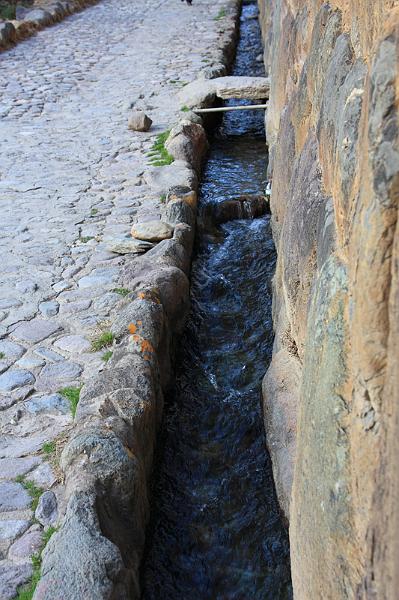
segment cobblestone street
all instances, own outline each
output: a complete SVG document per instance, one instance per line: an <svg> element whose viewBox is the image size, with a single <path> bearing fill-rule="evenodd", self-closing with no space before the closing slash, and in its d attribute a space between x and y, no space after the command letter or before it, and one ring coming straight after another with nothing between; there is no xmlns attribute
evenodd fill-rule
<svg viewBox="0 0 399 600"><path fill-rule="evenodd" d="M222 2L201 0L190 7L177 0L104 0L0 54L0 245L1 249L0 294L0 600L16 597L17 588L28 580L32 572L30 557L42 547L42 527L56 526L64 504L63 487L57 463L59 451L73 423L73 405L82 383L104 367L109 349L100 336L109 330L109 312L123 300L124 290L120 288L119 273L127 258L108 251L107 244L111 239L128 237L133 222L159 218L162 188L146 155L158 134L171 127L178 117L176 92L208 64L220 30L218 14ZM150 133L128 131L127 122L131 106L144 109L154 122Z"/></svg>

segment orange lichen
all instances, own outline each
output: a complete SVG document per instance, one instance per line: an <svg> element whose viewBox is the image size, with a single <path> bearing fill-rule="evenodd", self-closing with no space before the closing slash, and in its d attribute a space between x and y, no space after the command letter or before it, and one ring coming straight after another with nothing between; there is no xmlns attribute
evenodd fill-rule
<svg viewBox="0 0 399 600"><path fill-rule="evenodd" d="M128 327L128 329L131 334L135 334L137 330L137 326L133 323L130 323Z"/></svg>

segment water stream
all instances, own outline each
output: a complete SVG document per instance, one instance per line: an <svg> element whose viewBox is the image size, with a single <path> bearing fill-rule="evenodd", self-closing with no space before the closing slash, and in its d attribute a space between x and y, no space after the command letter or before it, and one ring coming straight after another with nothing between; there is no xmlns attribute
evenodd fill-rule
<svg viewBox="0 0 399 600"><path fill-rule="evenodd" d="M153 512L142 576L143 600L287 600L291 598L288 537L281 520L276 499L270 461L265 444L260 395L261 381L270 360L273 340L271 314L271 280L275 266L275 253L268 216L250 220L235 220L216 227L200 217L209 210L209 205L247 194L258 194L264 191L267 160L262 110L226 114L214 138L203 178L199 210L199 224L191 280L191 313L178 353L175 389L167 403L163 428L163 444L155 479ZM256 5L245 3L241 19L241 32L233 74L264 75L262 63L255 58L262 51Z"/></svg>

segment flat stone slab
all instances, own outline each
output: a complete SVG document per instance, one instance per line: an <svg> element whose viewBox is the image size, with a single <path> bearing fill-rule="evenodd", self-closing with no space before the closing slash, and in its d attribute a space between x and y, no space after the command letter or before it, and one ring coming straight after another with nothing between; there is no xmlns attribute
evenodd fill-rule
<svg viewBox="0 0 399 600"><path fill-rule="evenodd" d="M32 574L33 569L31 563L19 564L17 565L9 561L0 561L0 596L1 600L10 600L16 597L18 588L28 582Z"/></svg>
<svg viewBox="0 0 399 600"><path fill-rule="evenodd" d="M55 301L48 301L40 303L39 308L40 312L42 313L44 317L48 317L55 316L58 312L59 307L59 303Z"/></svg>
<svg viewBox="0 0 399 600"><path fill-rule="evenodd" d="M2 541L13 540L24 532L29 526L29 521L20 519L21 520L0 520L0 542Z"/></svg>
<svg viewBox="0 0 399 600"><path fill-rule="evenodd" d="M39 552L43 544L42 537L42 533L40 528L37 524L34 525L18 539L13 543L9 549L8 558L13 559L20 560L24 559L28 560L35 554Z"/></svg>
<svg viewBox="0 0 399 600"><path fill-rule="evenodd" d="M39 457L33 456L34 457L16 458L8 458L0 459L0 479L5 479L14 478L19 476L24 475L36 466L40 464L41 460Z"/></svg>
<svg viewBox="0 0 399 600"><path fill-rule="evenodd" d="M140 239L136 240L123 239L121 240L113 240L107 243L107 249L111 252L119 254L127 254L131 253L136 254L141 254L152 248L153 244L149 242L141 240Z"/></svg>
<svg viewBox="0 0 399 600"><path fill-rule="evenodd" d="M59 339L54 342L54 347L58 348L61 350L66 351L72 353L76 353L80 354L89 351L91 347L91 343L87 339L82 336L76 335L68 335Z"/></svg>
<svg viewBox="0 0 399 600"><path fill-rule="evenodd" d="M38 396L31 396L24 404L27 411L33 414L47 413L58 414L68 414L70 411L69 401L60 394L54 393Z"/></svg>
<svg viewBox="0 0 399 600"><path fill-rule="evenodd" d="M58 362L63 361L65 360L63 356L56 352L48 348L44 347L39 347L34 350L35 354L36 354L41 357L42 357L46 360L52 362Z"/></svg>
<svg viewBox="0 0 399 600"><path fill-rule="evenodd" d="M179 92L178 97L180 104L192 108L196 107L199 108L208 106L212 104L216 97L223 99L248 99L255 100L266 99L269 97L270 85L270 79L266 77L232 76L226 76L213 79L199 79L192 82L186 86Z"/></svg>
<svg viewBox="0 0 399 600"><path fill-rule="evenodd" d="M29 509L32 501L30 496L23 486L19 483L11 481L0 482L0 512L19 510Z"/></svg>
<svg viewBox="0 0 399 600"><path fill-rule="evenodd" d="M7 371L0 376L0 392L4 393L12 391L21 387L29 385L35 383L35 378L31 372L23 369L13 369Z"/></svg>
<svg viewBox="0 0 399 600"><path fill-rule="evenodd" d="M22 323L16 327L12 333L13 337L22 341L33 343L37 343L49 337L62 329L60 325L51 321L38 319L34 319L31 321Z"/></svg>
<svg viewBox="0 0 399 600"><path fill-rule="evenodd" d="M37 356L27 355L25 356L24 356L16 362L17 366L23 369L29 369L27 370L37 369L45 365L45 361Z"/></svg>
<svg viewBox="0 0 399 600"><path fill-rule="evenodd" d="M165 239L169 239L173 236L173 232L174 228L168 224L160 220L155 220L146 222L138 223L133 226L131 230L131 234L135 239L143 240L153 242L157 242L161 241Z"/></svg>
<svg viewBox="0 0 399 600"><path fill-rule="evenodd" d="M44 489L48 489L56 483L57 479L55 476L50 464L48 462L44 462L41 464L29 474L29 480L34 482L37 486Z"/></svg>
<svg viewBox="0 0 399 600"><path fill-rule="evenodd" d="M59 362L46 365L41 372L38 382L42 383L46 381L54 384L61 383L77 379L81 375L83 368L79 364L67 361Z"/></svg>
<svg viewBox="0 0 399 600"><path fill-rule="evenodd" d="M25 350L22 346L14 342L7 340L0 340L0 353L5 355L5 359L9 359L16 360L20 358L23 354Z"/></svg>
<svg viewBox="0 0 399 600"><path fill-rule="evenodd" d="M94 269L91 274L84 276L79 280L78 284L79 288L101 287L105 286L112 285L116 278L116 274L115 270L98 269Z"/></svg>

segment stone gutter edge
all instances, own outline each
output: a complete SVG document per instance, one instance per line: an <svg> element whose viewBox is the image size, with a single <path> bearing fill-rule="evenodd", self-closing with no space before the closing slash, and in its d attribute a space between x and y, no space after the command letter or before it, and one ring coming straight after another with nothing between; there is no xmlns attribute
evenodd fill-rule
<svg viewBox="0 0 399 600"><path fill-rule="evenodd" d="M65 475L67 508L58 530L51 538L43 553L41 576L33 600L125 600L140 599L140 568L150 510L150 486L155 445L162 418L164 394L171 385L173 356L189 310L189 275L196 220L196 206L192 199L198 193L198 179L194 174L191 190L185 185L170 190L164 209L164 218L174 225L173 237L160 243L143 256L145 270L137 272L135 260L128 262L121 283L131 290L121 311L111 317L111 328L118 342L106 368L87 382L82 389L73 431L61 457L61 467ZM241 4L241 0L227 0L227 14L218 43L215 77L219 74L217 68L221 63L226 67L234 56ZM182 137L180 147L194 150L191 161L194 171L206 151L206 144L195 146L185 115L176 128ZM193 120L191 131L197 132L201 126Z"/></svg>

